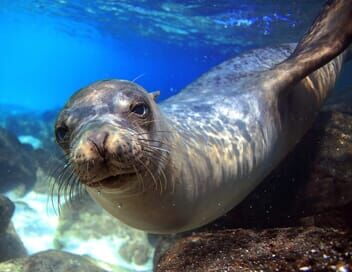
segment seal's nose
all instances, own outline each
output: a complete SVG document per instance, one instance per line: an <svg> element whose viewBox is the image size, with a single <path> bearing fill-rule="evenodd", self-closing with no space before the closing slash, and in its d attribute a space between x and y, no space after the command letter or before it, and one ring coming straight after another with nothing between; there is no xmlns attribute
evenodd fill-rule
<svg viewBox="0 0 352 272"><path fill-rule="evenodd" d="M94 133L87 138L88 141L92 143L93 147L94 146L101 157L104 158L106 157L107 150L106 149L106 143L109 136L109 132L105 131L100 131L96 133Z"/></svg>

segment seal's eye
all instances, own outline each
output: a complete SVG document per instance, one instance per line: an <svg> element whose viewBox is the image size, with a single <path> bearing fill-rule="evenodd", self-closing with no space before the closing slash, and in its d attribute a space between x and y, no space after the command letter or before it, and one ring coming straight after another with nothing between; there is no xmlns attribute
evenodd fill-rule
<svg viewBox="0 0 352 272"><path fill-rule="evenodd" d="M148 106L144 103L140 103L135 105L131 108L131 112L132 112L137 115L144 118L145 117L148 115L149 111L149 110Z"/></svg>
<svg viewBox="0 0 352 272"><path fill-rule="evenodd" d="M64 141L69 131L67 127L68 126L62 125L64 126L60 126L56 128L55 133L57 142L60 143Z"/></svg>

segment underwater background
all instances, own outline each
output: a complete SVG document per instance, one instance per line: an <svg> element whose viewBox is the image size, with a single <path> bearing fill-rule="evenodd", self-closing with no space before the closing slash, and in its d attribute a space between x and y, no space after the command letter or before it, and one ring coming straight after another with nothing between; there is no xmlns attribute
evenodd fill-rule
<svg viewBox="0 0 352 272"><path fill-rule="evenodd" d="M114 78L131 80L141 85L150 92L160 90L159 102L175 94L213 66L250 49L298 41L310 25L324 3L320 0L298 1L265 1L261 0L213 1L200 0L184 1L129 0L121 1L106 0L78 1L59 0L55 1L0 0L0 27L1 33L0 54L0 192L10 198L16 206L11 222L19 237L9 236L16 241L14 247L5 247L4 251L14 250L16 258L50 249L56 249L87 256L106 271L152 271L155 238L125 226L101 210L88 198L79 199L70 206L64 206L58 216L55 193L52 206L50 197L51 184L55 182L55 165L60 165L60 154L54 142L53 124L60 109L74 92L97 80ZM352 89L351 74L351 63L345 67L334 91L343 95Z"/></svg>

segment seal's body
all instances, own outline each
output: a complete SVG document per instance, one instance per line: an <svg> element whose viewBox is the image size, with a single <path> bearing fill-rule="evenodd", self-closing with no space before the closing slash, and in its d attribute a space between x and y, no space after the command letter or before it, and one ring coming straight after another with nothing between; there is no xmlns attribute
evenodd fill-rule
<svg viewBox="0 0 352 272"><path fill-rule="evenodd" d="M141 87L129 82L115 80L98 82L82 90L72 98L60 115L56 126L59 131L58 142L69 155L76 173L92 197L110 213L131 226L151 232L160 233L180 232L201 226L224 214L249 194L296 144L311 125L324 100L335 83L345 57L344 50L352 40L352 24L349 19L352 14L352 2L348 0L337 0L326 7L309 32L298 45L290 44L274 48L256 50L220 64L191 84L178 94L157 106L153 100L154 96L146 93ZM326 35L331 31L339 30L343 26L346 30L345 35ZM340 17L342 26L334 22L338 13ZM320 45L325 41L329 44L325 47Z"/></svg>

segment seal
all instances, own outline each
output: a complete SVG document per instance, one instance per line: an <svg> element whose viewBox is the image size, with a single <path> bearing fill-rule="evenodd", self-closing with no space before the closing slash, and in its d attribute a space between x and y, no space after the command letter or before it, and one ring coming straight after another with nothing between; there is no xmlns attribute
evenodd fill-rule
<svg viewBox="0 0 352 272"><path fill-rule="evenodd" d="M114 216L130 226L153 233L173 233L189 230L206 224L227 212L242 200L270 173L295 145L309 128L329 92L334 85L352 40L352 0L336 0L328 3L298 45L288 44L272 48L254 50L220 64L189 85L181 92L158 105L155 101L158 93L149 93L137 84L123 80L106 80L97 82L79 91L68 102L60 113L56 123L56 140L68 157L69 178L61 184L61 188L80 185L84 187L96 202Z"/></svg>

